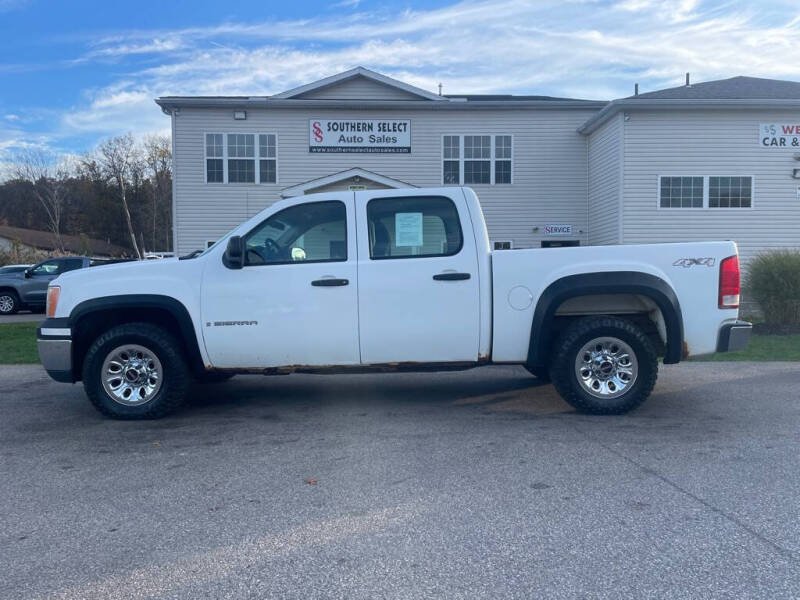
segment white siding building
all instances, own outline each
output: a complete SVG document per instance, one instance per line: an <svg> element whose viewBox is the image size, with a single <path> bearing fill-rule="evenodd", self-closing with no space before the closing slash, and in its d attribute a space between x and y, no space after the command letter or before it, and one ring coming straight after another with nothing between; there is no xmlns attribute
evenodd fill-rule
<svg viewBox="0 0 800 600"><path fill-rule="evenodd" d="M686 86L605 102L535 96L437 95L360 67L271 97L162 97L156 101L172 119L174 159L174 242L179 254L200 248L280 198L323 191L469 184L480 196L492 240L518 248L566 244L606 244L727 239L738 241L744 260L765 247L800 247L800 83L740 77Z"/></svg>

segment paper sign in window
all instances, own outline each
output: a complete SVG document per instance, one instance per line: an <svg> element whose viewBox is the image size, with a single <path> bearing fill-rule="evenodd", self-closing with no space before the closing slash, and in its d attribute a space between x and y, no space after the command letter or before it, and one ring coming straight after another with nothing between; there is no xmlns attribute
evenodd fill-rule
<svg viewBox="0 0 800 600"><path fill-rule="evenodd" d="M411 213L395 213L395 247L411 247L423 245L423 214L419 212Z"/></svg>

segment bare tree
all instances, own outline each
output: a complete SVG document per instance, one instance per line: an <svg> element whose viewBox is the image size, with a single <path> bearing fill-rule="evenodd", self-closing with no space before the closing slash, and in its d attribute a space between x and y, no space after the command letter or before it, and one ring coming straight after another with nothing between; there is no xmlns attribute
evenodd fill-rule
<svg viewBox="0 0 800 600"><path fill-rule="evenodd" d="M154 135L146 137L143 143L145 160L154 188L152 211L152 236L151 247L154 251L157 246L156 240L158 208L165 202L170 191L170 186L172 166L172 154L170 137L161 135Z"/></svg>
<svg viewBox="0 0 800 600"><path fill-rule="evenodd" d="M57 249L63 253L64 249L61 233L61 224L66 195L66 181L69 176L69 169L65 161L42 149L27 148L16 154L13 160L13 174L15 178L31 183L33 193L46 212L49 226L54 236Z"/></svg>
<svg viewBox="0 0 800 600"><path fill-rule="evenodd" d="M98 161L104 175L115 182L121 199L132 246L138 258L142 258L133 228L131 217L126 195L127 189L127 181L136 169L139 159L133 134L128 134L111 138L101 143L98 149Z"/></svg>

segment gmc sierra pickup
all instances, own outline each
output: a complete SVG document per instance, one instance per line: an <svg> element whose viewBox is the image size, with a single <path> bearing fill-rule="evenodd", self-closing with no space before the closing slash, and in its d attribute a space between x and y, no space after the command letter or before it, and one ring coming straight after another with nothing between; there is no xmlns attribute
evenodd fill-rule
<svg viewBox="0 0 800 600"><path fill-rule="evenodd" d="M521 364L537 377L549 377L562 397L580 411L609 414L626 412L647 399L656 381L659 355L665 363L678 363L683 357L741 348L747 343L752 325L738 320L740 276L737 249L733 242L718 242L492 251L477 195L469 188L437 188L323 193L282 200L237 227L210 248L176 259L120 264L64 273L48 289L47 318L38 330L38 348L45 370L59 382L82 381L89 399L103 414L122 419L160 417L180 405L193 378L203 381L222 380L236 373L338 372L376 370L463 369L491 363Z"/></svg>

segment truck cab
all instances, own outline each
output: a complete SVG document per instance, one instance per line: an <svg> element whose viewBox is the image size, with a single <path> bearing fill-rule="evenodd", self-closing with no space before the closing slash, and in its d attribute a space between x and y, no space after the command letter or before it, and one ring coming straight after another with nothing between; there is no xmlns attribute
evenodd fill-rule
<svg viewBox="0 0 800 600"><path fill-rule="evenodd" d="M673 364L686 355L738 348L746 342L751 326L738 320L739 271L735 244L727 242L492 252L478 198L470 188L445 188L332 192L282 200L239 226L207 250L186 257L102 267L57 278L48 290L48 317L39 330L40 356L50 375L61 381L83 381L89 398L102 413L119 418L153 418L179 406L190 379L223 379L237 373L277 374L298 371L406 370L470 368L491 362L522 365L537 376L551 378L563 397L581 411L617 414L634 408L650 394L657 375L658 357Z"/></svg>

